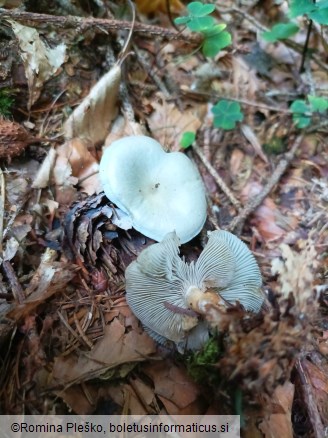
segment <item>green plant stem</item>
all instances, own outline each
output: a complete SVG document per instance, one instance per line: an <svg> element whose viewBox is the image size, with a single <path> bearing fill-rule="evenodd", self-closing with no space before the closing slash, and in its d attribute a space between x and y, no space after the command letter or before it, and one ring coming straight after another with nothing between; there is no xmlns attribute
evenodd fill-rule
<svg viewBox="0 0 328 438"><path fill-rule="evenodd" d="M217 11L222 14L227 14L236 13L240 15L251 23L257 28L263 32L269 31L269 28L263 25L252 16L237 7L227 8L219 6L215 6ZM303 47L299 44L292 40L288 39L279 42L283 44L299 53L302 53ZM310 56L313 61L325 71L328 71L328 66L321 59L320 54L312 52Z"/></svg>
<svg viewBox="0 0 328 438"><path fill-rule="evenodd" d="M307 32L306 39L303 47L302 56L301 62L299 70L299 73L302 73L304 70L304 66L308 49L309 41L312 30L313 25L313 21L314 20L310 19Z"/></svg>
<svg viewBox="0 0 328 438"><path fill-rule="evenodd" d="M171 24L175 29L175 30L179 32L180 31L176 24L175 23L173 19L170 5L170 0L166 0L166 8L168 16L169 19Z"/></svg>

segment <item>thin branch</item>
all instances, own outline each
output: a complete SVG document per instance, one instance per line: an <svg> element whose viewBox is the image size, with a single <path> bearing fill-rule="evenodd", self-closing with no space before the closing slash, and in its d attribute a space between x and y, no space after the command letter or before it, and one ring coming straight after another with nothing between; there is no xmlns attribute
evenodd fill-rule
<svg viewBox="0 0 328 438"><path fill-rule="evenodd" d="M320 415L318 411L317 405L311 382L309 380L308 373L306 369L303 364L303 359L298 359L295 366L301 381L301 386L305 403L307 408L309 418L312 425L315 438L321 438L325 436L324 426L321 419Z"/></svg>
<svg viewBox="0 0 328 438"><path fill-rule="evenodd" d="M214 100L220 99L224 99L230 101L237 102L245 105L254 107L270 111L282 113L287 114L292 114L292 111L288 109L284 109L279 107L272 106L257 102L252 101L245 99L236 98L229 96L221 95L214 93L210 93L202 92L186 89L180 89L180 92L182 95L191 97L194 96L195 98L200 97L208 98Z"/></svg>
<svg viewBox="0 0 328 438"><path fill-rule="evenodd" d="M25 300L25 294L19 282L12 266L10 262L8 261L3 261L3 269L10 284L12 293L13 293L15 299L18 304L22 304Z"/></svg>
<svg viewBox="0 0 328 438"><path fill-rule="evenodd" d="M91 17L63 16L59 16L21 11L16 9L12 10L6 10L0 7L0 19L10 19L36 26L51 26L58 28L77 28L81 33L91 29L97 32L120 30L131 30L131 22L122 20L104 19ZM171 29L162 28L162 27L144 24L139 22L135 22L134 29L134 33L142 34L145 36L157 36L171 40L182 40L193 45L199 45L203 38L198 34L194 35L190 34L183 34Z"/></svg>
<svg viewBox="0 0 328 438"><path fill-rule="evenodd" d="M247 217L257 209L279 181L282 176L288 167L290 163L294 158L297 151L302 142L304 135L300 135L296 140L289 152L286 153L281 160L272 174L269 180L260 193L249 201L245 206L238 216L234 218L227 228L228 231L235 231L239 232L242 228L245 221Z"/></svg>
<svg viewBox="0 0 328 438"><path fill-rule="evenodd" d="M215 181L220 188L225 194L233 205L238 209L240 209L241 205L240 201L236 199L234 195L220 176L215 169L207 159L199 147L195 142L192 147L193 147L193 149Z"/></svg>

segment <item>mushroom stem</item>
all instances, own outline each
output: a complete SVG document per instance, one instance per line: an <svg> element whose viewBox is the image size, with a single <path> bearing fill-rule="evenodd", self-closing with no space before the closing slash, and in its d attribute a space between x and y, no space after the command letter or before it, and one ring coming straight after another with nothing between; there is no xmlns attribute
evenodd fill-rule
<svg viewBox="0 0 328 438"><path fill-rule="evenodd" d="M212 290L207 290L209 291L204 292L195 286L190 286L186 293L186 297L187 305L194 311L202 315L206 315L208 306L220 307L223 303L223 301L217 293Z"/></svg>

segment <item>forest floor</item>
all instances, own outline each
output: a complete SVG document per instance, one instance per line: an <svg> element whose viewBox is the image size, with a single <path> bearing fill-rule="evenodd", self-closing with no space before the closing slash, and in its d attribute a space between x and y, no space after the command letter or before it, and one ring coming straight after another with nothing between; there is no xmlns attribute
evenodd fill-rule
<svg viewBox="0 0 328 438"><path fill-rule="evenodd" d="M129 2L108 0L63 2L5 0L0 11L0 317L0 410L2 414L128 414L239 414L242 420L242 436L252 438L328 437L328 123L328 70L327 7L313 13L313 1L301 2L307 8L295 12L296 2L265 0L212 2L211 18L228 26L215 33L229 40L215 55L211 35L203 47L201 35L173 22L176 17L188 16L188 8L178 0L136 0L135 24ZM253 316L232 308L224 331L212 337L201 352L181 352L156 344L145 332L125 301L125 269L151 240L114 219L115 210L103 194L97 171L103 147L124 136L141 134L153 137L168 151L181 151L194 161L204 181L208 203L208 218L200 235L181 248L187 259L202 251L208 230L223 229L238 235L254 253L261 270L266 303L261 312ZM299 26L283 39L269 41L263 34L277 24L290 20ZM106 73L106 80L88 96L91 87ZM71 112L84 101L85 106L80 114Z"/></svg>

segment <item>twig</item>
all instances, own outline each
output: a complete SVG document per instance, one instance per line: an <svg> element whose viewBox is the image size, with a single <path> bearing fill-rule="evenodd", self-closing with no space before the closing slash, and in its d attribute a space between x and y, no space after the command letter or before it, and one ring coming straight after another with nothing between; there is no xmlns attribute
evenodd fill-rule
<svg viewBox="0 0 328 438"><path fill-rule="evenodd" d="M287 114L292 114L292 111L288 109L284 109L279 107L272 106L257 102L252 101L245 99L236 98L229 96L221 95L214 93L208 93L202 92L186 89L180 89L180 94L188 96L202 96L207 99L212 99L216 100L219 99L223 99L231 101L240 103L246 105L271 111Z"/></svg>
<svg viewBox="0 0 328 438"><path fill-rule="evenodd" d="M287 168L290 163L293 159L303 139L304 134L298 137L289 152L287 152L281 160L272 174L269 180L260 193L249 201L245 206L238 216L234 218L227 228L228 231L235 231L239 232L243 226L244 222L249 215L257 209L272 190L273 188L278 182Z"/></svg>
<svg viewBox="0 0 328 438"><path fill-rule="evenodd" d="M193 149L202 162L217 184L225 194L233 205L238 209L240 209L241 205L240 201L237 200L234 195L220 176L215 169L207 159L204 155L199 147L195 142L193 145Z"/></svg>
<svg viewBox="0 0 328 438"><path fill-rule="evenodd" d="M321 438L325 436L325 432L323 423L322 423L313 392L311 383L309 381L307 372L304 368L302 359L298 359L295 366L299 376L301 382L301 386L303 393L304 399L308 412L308 416L311 422L313 428L314 436L317 438Z"/></svg>
<svg viewBox="0 0 328 438"><path fill-rule="evenodd" d="M11 286L12 292L17 303L20 304L24 302L25 300L25 295L23 290L19 282L18 281L17 277L11 264L9 261L3 261L3 268L7 277L8 280Z"/></svg>
<svg viewBox="0 0 328 438"><path fill-rule="evenodd" d="M172 26L179 32L180 30L176 24L175 23L172 14L170 6L170 0L166 0L166 9L168 17Z"/></svg>
<svg viewBox="0 0 328 438"><path fill-rule="evenodd" d="M328 120L323 120L323 121L317 124L313 125L310 127L306 129L306 133L311 133L322 130L326 128L327 130L328 126Z"/></svg>
<svg viewBox="0 0 328 438"><path fill-rule="evenodd" d="M268 28L263 25L251 15L249 14L245 11L236 7L232 7L228 8L219 6L216 6L216 10L220 13L223 14L236 13L240 15L246 19L256 27L263 32L268 30Z"/></svg>
<svg viewBox="0 0 328 438"><path fill-rule="evenodd" d="M74 313L74 319L75 325L81 337L86 345L92 350L93 344L89 339L86 334L83 330L77 317L75 311Z"/></svg>
<svg viewBox="0 0 328 438"><path fill-rule="evenodd" d="M104 19L91 17L63 16L59 16L21 11L16 9L12 10L6 10L0 7L0 19L11 19L26 23L30 23L36 26L52 25L58 28L72 28L77 27L82 33L89 29L92 29L97 32L120 30L131 30L131 22L123 20ZM170 29L163 28L158 26L149 25L138 22L135 22L134 33L142 34L145 36L157 36L171 40L182 40L193 45L199 45L203 38L199 35L183 34Z"/></svg>
<svg viewBox="0 0 328 438"><path fill-rule="evenodd" d="M157 74L154 68L149 68L149 63L143 54L141 50L140 51L136 44L135 43L133 48L139 62L145 71L157 86L163 94L166 99L169 99L171 96L166 86L162 80Z"/></svg>

